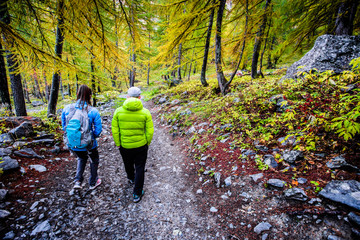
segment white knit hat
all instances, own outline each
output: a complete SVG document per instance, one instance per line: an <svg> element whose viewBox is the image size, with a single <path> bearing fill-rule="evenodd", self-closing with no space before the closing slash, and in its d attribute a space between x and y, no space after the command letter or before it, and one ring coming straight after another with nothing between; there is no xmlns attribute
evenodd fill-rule
<svg viewBox="0 0 360 240"><path fill-rule="evenodd" d="M128 89L127 95L130 97L139 97L141 93L141 90L137 87L132 87Z"/></svg>

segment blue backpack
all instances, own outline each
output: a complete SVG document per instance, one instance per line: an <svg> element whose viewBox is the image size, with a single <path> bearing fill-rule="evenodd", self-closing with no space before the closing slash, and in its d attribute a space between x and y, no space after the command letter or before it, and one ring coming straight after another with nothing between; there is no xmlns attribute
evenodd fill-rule
<svg viewBox="0 0 360 240"><path fill-rule="evenodd" d="M75 104L71 104L69 113L66 117L66 127L64 139L66 144L70 149L85 148L89 149L93 146L92 133L91 135L90 121L88 115L88 111L92 108L87 106L87 110L83 109L79 109L75 108Z"/></svg>

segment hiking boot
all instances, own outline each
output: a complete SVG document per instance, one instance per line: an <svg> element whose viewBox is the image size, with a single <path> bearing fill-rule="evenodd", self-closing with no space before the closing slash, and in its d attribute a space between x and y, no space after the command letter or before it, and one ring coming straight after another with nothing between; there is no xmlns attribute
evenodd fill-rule
<svg viewBox="0 0 360 240"><path fill-rule="evenodd" d="M101 179L99 177L95 185L89 187L89 190L92 190L98 187L101 183Z"/></svg>
<svg viewBox="0 0 360 240"><path fill-rule="evenodd" d="M75 185L74 183L73 189L80 189L81 188L81 184L80 181L75 181Z"/></svg>
<svg viewBox="0 0 360 240"><path fill-rule="evenodd" d="M133 194L133 202L136 203L140 202L143 195L144 195L144 191L142 191L141 195L139 195Z"/></svg>

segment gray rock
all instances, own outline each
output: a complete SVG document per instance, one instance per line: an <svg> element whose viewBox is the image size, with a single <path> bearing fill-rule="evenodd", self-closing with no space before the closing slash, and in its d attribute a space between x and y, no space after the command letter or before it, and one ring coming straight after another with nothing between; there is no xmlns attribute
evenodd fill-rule
<svg viewBox="0 0 360 240"><path fill-rule="evenodd" d="M299 177L297 180L299 184L305 184L307 181L307 179Z"/></svg>
<svg viewBox="0 0 360 240"><path fill-rule="evenodd" d="M270 223L266 222L262 222L260 223L254 228L254 232L258 234L260 234L264 231L270 230L269 229L273 226Z"/></svg>
<svg viewBox="0 0 360 240"><path fill-rule="evenodd" d="M288 151L290 150L285 150L282 155L283 160L287 162L293 164L291 163L296 163L294 162L302 159L303 159L303 153L302 151L294 150Z"/></svg>
<svg viewBox="0 0 360 240"><path fill-rule="evenodd" d="M328 167L331 169L340 169L352 172L359 172L359 168L346 162L345 158L341 156L337 156L326 163L327 167Z"/></svg>
<svg viewBox="0 0 360 240"><path fill-rule="evenodd" d="M39 172L43 172L47 171L47 168L41 165L29 165L29 168L33 169Z"/></svg>
<svg viewBox="0 0 360 240"><path fill-rule="evenodd" d="M342 240L342 238L340 238L337 236L333 235L330 235L326 238L329 240Z"/></svg>
<svg viewBox="0 0 360 240"><path fill-rule="evenodd" d="M263 173L260 173L251 175L250 176L254 182L258 182L256 181L263 177Z"/></svg>
<svg viewBox="0 0 360 240"><path fill-rule="evenodd" d="M163 104L163 103L167 102L166 97L163 97L159 99L159 104Z"/></svg>
<svg viewBox="0 0 360 240"><path fill-rule="evenodd" d="M336 73L339 73L345 70L350 70L351 66L349 64L352 59L360 57L360 36L347 36L343 35L339 36L329 35L321 35L316 41L313 48L308 52L298 61L296 62L287 69L287 72L284 78L296 78L296 74L299 72L308 72L315 68L320 72L323 72L327 70L332 70ZM300 66L304 66L303 67L299 69Z"/></svg>
<svg viewBox="0 0 360 240"><path fill-rule="evenodd" d="M274 168L278 167L278 164L275 159L273 155L267 154L269 155L264 155L263 158L264 163L270 167L270 168Z"/></svg>
<svg viewBox="0 0 360 240"><path fill-rule="evenodd" d="M41 101L32 101L31 103L33 107L41 106L45 104Z"/></svg>
<svg viewBox="0 0 360 240"><path fill-rule="evenodd" d="M297 144L296 143L296 137L292 135L290 136L282 137L277 139L278 142L281 143L282 146L293 145Z"/></svg>
<svg viewBox="0 0 360 240"><path fill-rule="evenodd" d="M226 129L234 128L233 127L233 125L231 124L225 124L221 126L220 127L221 130Z"/></svg>
<svg viewBox="0 0 360 240"><path fill-rule="evenodd" d="M49 150L51 153L59 154L61 151L60 147L58 146L54 146L54 148Z"/></svg>
<svg viewBox="0 0 360 240"><path fill-rule="evenodd" d="M0 157L9 156L12 152L12 150L8 148L0 148Z"/></svg>
<svg viewBox="0 0 360 240"><path fill-rule="evenodd" d="M219 188L221 183L221 173L217 172L215 172L214 175L215 183L217 188Z"/></svg>
<svg viewBox="0 0 360 240"><path fill-rule="evenodd" d="M218 209L214 207L212 207L209 209L211 210L209 211L214 213L218 211Z"/></svg>
<svg viewBox="0 0 360 240"><path fill-rule="evenodd" d="M351 91L355 89L359 86L355 84L351 84L349 85L344 88L339 89L343 92L350 93L354 92L353 91Z"/></svg>
<svg viewBox="0 0 360 240"><path fill-rule="evenodd" d="M231 186L232 183L231 176L228 177L224 180L226 188L227 187Z"/></svg>
<svg viewBox="0 0 360 240"><path fill-rule="evenodd" d="M200 134L206 133L207 131L205 129L201 128L198 132Z"/></svg>
<svg viewBox="0 0 360 240"><path fill-rule="evenodd" d="M349 218L350 222L354 224L355 226L360 227L360 216L357 214L353 212L350 212L348 215L348 220Z"/></svg>
<svg viewBox="0 0 360 240"><path fill-rule="evenodd" d="M32 158L36 158L43 159L44 157L37 154L33 149L29 148L25 148L17 151L14 151L14 155L21 157Z"/></svg>
<svg viewBox="0 0 360 240"><path fill-rule="evenodd" d="M9 231L11 232L6 233L3 239L5 240L9 240L14 239L16 235L15 234L13 231Z"/></svg>
<svg viewBox="0 0 360 240"><path fill-rule="evenodd" d="M191 126L188 130L187 132L186 130L186 135L189 135L195 132L196 132L196 130L194 126Z"/></svg>
<svg viewBox="0 0 360 240"><path fill-rule="evenodd" d="M315 204L320 203L323 201L319 198L312 198L308 203L312 205Z"/></svg>
<svg viewBox="0 0 360 240"><path fill-rule="evenodd" d="M0 201L3 201L6 197L8 191L5 189L0 189Z"/></svg>
<svg viewBox="0 0 360 240"><path fill-rule="evenodd" d="M13 159L8 156L6 156L2 158L2 162L0 162L0 168L3 169L4 172L10 171L15 169L19 168L19 164L17 160Z"/></svg>
<svg viewBox="0 0 360 240"><path fill-rule="evenodd" d="M176 99L175 99L172 101L171 102L172 105L176 105L176 104L180 103L180 100Z"/></svg>
<svg viewBox="0 0 360 240"><path fill-rule="evenodd" d="M243 149L241 152L243 156L250 156L255 155L257 154L253 151L248 149Z"/></svg>
<svg viewBox="0 0 360 240"><path fill-rule="evenodd" d="M210 125L206 122L203 122L197 125L200 127L206 126Z"/></svg>
<svg viewBox="0 0 360 240"><path fill-rule="evenodd" d="M284 188L286 182L282 180L278 179L269 179L267 182L268 186L278 188Z"/></svg>
<svg viewBox="0 0 360 240"><path fill-rule="evenodd" d="M0 209L0 219L4 219L8 217L11 213L10 212L6 210Z"/></svg>
<svg viewBox="0 0 360 240"><path fill-rule="evenodd" d="M36 236L38 233L45 232L49 231L51 227L49 222L46 220L42 222L37 225L35 229L31 232L31 236Z"/></svg>
<svg viewBox="0 0 360 240"><path fill-rule="evenodd" d="M358 210L360 210L360 182L353 180L333 180L325 186L325 188L320 191L319 195L323 197L332 201L336 202L349 206Z"/></svg>
<svg viewBox="0 0 360 240"><path fill-rule="evenodd" d="M26 141L17 141L12 144L13 149L19 149L28 144L28 142Z"/></svg>
<svg viewBox="0 0 360 240"><path fill-rule="evenodd" d="M41 133L40 136L34 137L35 140L44 139L54 139L55 137L55 135L53 134Z"/></svg>
<svg viewBox="0 0 360 240"><path fill-rule="evenodd" d="M0 137L0 143L5 144L10 144L14 142L14 139L12 135L8 133L3 133L5 134L1 134Z"/></svg>
<svg viewBox="0 0 360 240"><path fill-rule="evenodd" d="M308 197L304 191L305 190L303 190L299 188L292 188L284 191L284 195L286 199L294 200L305 201L309 198Z"/></svg>
<svg viewBox="0 0 360 240"><path fill-rule="evenodd" d="M276 95L275 95L270 98L269 101L274 103L276 106L276 111L279 112L284 112L288 107L288 102L285 100L284 95L280 94Z"/></svg>
<svg viewBox="0 0 360 240"><path fill-rule="evenodd" d="M37 139L39 140L34 140L30 143L33 144L49 145L52 146L55 144L55 140L53 139Z"/></svg>
<svg viewBox="0 0 360 240"><path fill-rule="evenodd" d="M30 137L34 135L34 130L32 125L31 122L28 122L26 121L22 123L17 127L9 131L9 134L13 136L14 139L19 139L23 137Z"/></svg>
<svg viewBox="0 0 360 240"><path fill-rule="evenodd" d="M268 151L268 148L266 146L260 145L256 145L255 147L259 150L264 152Z"/></svg>
<svg viewBox="0 0 360 240"><path fill-rule="evenodd" d="M238 103L242 100L240 98L234 98L233 103Z"/></svg>

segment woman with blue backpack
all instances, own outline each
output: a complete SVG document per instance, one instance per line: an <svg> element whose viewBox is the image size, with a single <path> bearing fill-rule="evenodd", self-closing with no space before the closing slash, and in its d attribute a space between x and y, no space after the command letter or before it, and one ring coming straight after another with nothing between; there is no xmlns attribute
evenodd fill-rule
<svg viewBox="0 0 360 240"><path fill-rule="evenodd" d="M64 132L64 142L77 157L77 168L76 175L74 179L74 189L80 189L83 181L84 180L83 175L87 161L90 156L90 169L89 188L90 190L94 189L101 184L101 180L98 176L99 155L97 147L98 145L96 140L102 131L102 124L100 114L98 110L91 106L91 102L92 90L86 85L81 85L77 93L77 102L66 106L62 112L61 119Z"/></svg>

